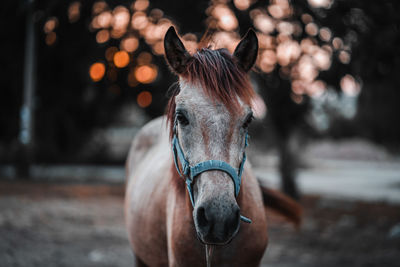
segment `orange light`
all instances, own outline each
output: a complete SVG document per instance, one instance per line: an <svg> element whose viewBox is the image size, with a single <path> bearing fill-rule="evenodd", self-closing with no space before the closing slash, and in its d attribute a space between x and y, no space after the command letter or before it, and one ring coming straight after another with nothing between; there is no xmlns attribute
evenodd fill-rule
<svg viewBox="0 0 400 267"><path fill-rule="evenodd" d="M45 41L48 46L50 46L54 44L56 40L57 36L55 32L51 32L47 34L46 37Z"/></svg>
<svg viewBox="0 0 400 267"><path fill-rule="evenodd" d="M157 76L157 70L155 66L154 65L150 66L148 65L144 65L137 68L136 67L135 74L136 80L141 83L145 83L145 84L153 82Z"/></svg>
<svg viewBox="0 0 400 267"><path fill-rule="evenodd" d="M128 26L130 18L130 13L128 9L126 7L122 6L118 6L114 8L111 23L114 30L126 30L127 25Z"/></svg>
<svg viewBox="0 0 400 267"><path fill-rule="evenodd" d="M80 2L74 2L72 3L71 3L68 9L68 17L70 22L73 23L79 20L80 16L80 12L81 4Z"/></svg>
<svg viewBox="0 0 400 267"><path fill-rule="evenodd" d="M92 11L94 15L96 15L100 13L105 10L108 6L106 2L102 1L98 1L93 4L93 8Z"/></svg>
<svg viewBox="0 0 400 267"><path fill-rule="evenodd" d="M248 9L251 3L250 0L234 0L234 5L235 5L237 9L242 10L242 11Z"/></svg>
<svg viewBox="0 0 400 267"><path fill-rule="evenodd" d="M139 85L139 83L136 79L134 70L133 70L129 72L127 79L128 84L130 87L134 87L138 85Z"/></svg>
<svg viewBox="0 0 400 267"><path fill-rule="evenodd" d="M104 29L104 30L99 31L96 35L96 41L99 43L104 43L108 41L110 37L110 35L109 31Z"/></svg>
<svg viewBox="0 0 400 267"><path fill-rule="evenodd" d="M122 40L120 45L121 49L122 49L128 52L132 52L136 50L138 48L139 42L137 38L133 36L129 37L128 37Z"/></svg>
<svg viewBox="0 0 400 267"><path fill-rule="evenodd" d="M135 12L132 17L131 23L132 27L133 28L137 30L141 30L145 29L149 22L149 20L146 14L147 13L141 12Z"/></svg>
<svg viewBox="0 0 400 267"><path fill-rule="evenodd" d="M147 0L136 0L132 5L133 9L134 9L138 11L143 11L147 9L149 5L149 1Z"/></svg>
<svg viewBox="0 0 400 267"><path fill-rule="evenodd" d="M90 76L92 80L96 82L101 80L104 76L105 72L105 67L103 63L95 62L97 63L92 64L89 71Z"/></svg>
<svg viewBox="0 0 400 267"><path fill-rule="evenodd" d="M137 97L137 102L140 107L145 108L149 106L152 102L152 95L151 93L147 91L144 91L140 93L139 94Z"/></svg>
<svg viewBox="0 0 400 267"><path fill-rule="evenodd" d="M163 55L165 51L164 50L164 46L162 41L160 41L153 45L153 50L154 54L159 55Z"/></svg>
<svg viewBox="0 0 400 267"><path fill-rule="evenodd" d="M130 59L128 53L125 51L119 51L114 54L113 60L116 67L121 68L126 67L129 63Z"/></svg>
<svg viewBox="0 0 400 267"><path fill-rule="evenodd" d="M108 28L111 24L113 17L112 13L109 11L105 11L101 13L97 16L97 21L99 28Z"/></svg>
<svg viewBox="0 0 400 267"><path fill-rule="evenodd" d="M49 18L46 22L44 26L44 31L45 33L49 33L53 31L54 31L58 24L58 19L56 17L53 17Z"/></svg>

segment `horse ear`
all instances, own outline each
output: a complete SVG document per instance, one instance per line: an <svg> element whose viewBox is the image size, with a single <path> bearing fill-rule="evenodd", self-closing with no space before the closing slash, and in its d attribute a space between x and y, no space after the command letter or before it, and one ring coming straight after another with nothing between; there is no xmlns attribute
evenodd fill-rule
<svg viewBox="0 0 400 267"><path fill-rule="evenodd" d="M182 73L186 70L186 65L191 56L190 55L185 48L183 44L179 38L173 26L171 26L166 33L164 40L164 44L165 54L167 61L171 68L178 74Z"/></svg>
<svg viewBox="0 0 400 267"><path fill-rule="evenodd" d="M258 53L258 39L254 30L251 29L250 28L244 37L237 46L233 54L237 59L240 66L247 72L252 68L256 60Z"/></svg>

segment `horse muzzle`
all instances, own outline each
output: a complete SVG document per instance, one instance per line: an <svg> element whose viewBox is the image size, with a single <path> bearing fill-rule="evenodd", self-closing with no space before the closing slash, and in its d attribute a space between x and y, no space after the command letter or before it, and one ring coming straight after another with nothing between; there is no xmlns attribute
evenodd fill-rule
<svg viewBox="0 0 400 267"><path fill-rule="evenodd" d="M200 241L206 244L215 245L224 245L229 243L235 236L239 230L240 222L240 209L236 203L229 204L218 202L209 201L202 203L194 209L193 214L197 235Z"/></svg>

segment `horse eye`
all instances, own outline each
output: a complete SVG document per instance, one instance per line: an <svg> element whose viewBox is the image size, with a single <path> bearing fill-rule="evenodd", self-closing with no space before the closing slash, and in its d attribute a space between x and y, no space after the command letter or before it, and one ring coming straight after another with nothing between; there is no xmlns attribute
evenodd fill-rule
<svg viewBox="0 0 400 267"><path fill-rule="evenodd" d="M248 128L250 124L253 120L254 118L253 114L251 114L246 120L242 127L246 129L247 128Z"/></svg>
<svg viewBox="0 0 400 267"><path fill-rule="evenodd" d="M176 116L176 118L180 125L181 124L183 126L185 126L189 124L189 122L185 115L181 113L177 113Z"/></svg>

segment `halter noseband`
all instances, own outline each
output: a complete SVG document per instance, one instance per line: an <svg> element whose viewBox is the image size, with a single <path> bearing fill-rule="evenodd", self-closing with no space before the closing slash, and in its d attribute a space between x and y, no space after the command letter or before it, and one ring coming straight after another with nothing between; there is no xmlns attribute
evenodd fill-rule
<svg viewBox="0 0 400 267"><path fill-rule="evenodd" d="M204 172L213 170L217 170L222 171L228 174L231 178L233 180L235 197L237 197L239 193L241 184L241 178L244 166L246 159L246 155L244 150L243 157L238 169L234 168L229 164L223 161L217 160L210 160L201 162L191 167L190 163L186 159L177 137L177 133L176 129L177 123L175 121L173 129L172 149L174 157L174 161L177 171L181 177L185 179L186 185L193 208L194 206L194 201L192 185L195 177ZM245 222L251 223L251 219L248 218L240 214L240 219ZM248 145L248 135L246 132L245 139L245 149ZM179 167L178 162L178 158L182 168L182 172Z"/></svg>

